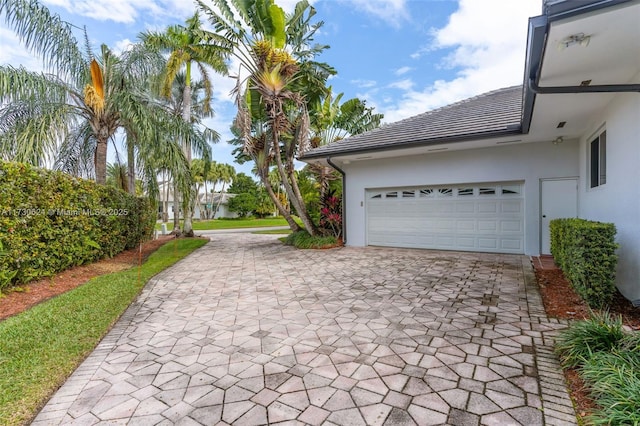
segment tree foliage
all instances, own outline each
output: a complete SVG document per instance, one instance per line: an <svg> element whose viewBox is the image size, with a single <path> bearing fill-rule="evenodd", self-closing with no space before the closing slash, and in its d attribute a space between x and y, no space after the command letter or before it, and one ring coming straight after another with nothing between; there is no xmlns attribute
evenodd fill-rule
<svg viewBox="0 0 640 426"><path fill-rule="evenodd" d="M131 171L135 170L133 156L137 151L146 177L155 174L144 162L150 151L158 151L162 135L169 133L175 137L194 137L191 126L182 125L148 99L148 79L162 67L163 59L136 45L118 56L103 44L96 53L89 42L87 33L83 32L84 50L74 35L72 27L35 0L0 0L0 12L9 26L13 28L27 49L42 58L48 72L34 72L10 66L0 66L0 151L2 158L16 160L38 165L54 162L56 168L79 176L94 177L98 183L106 183L107 146L114 141L118 130L124 130L131 155L127 158ZM186 171L175 151L165 147L164 155L176 170Z"/></svg>

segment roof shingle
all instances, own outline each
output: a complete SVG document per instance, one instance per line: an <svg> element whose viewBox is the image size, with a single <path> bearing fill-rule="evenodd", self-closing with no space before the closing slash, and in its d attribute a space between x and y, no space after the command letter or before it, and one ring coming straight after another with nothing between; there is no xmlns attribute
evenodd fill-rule
<svg viewBox="0 0 640 426"><path fill-rule="evenodd" d="M393 123L384 125L371 131L357 135L309 151L300 158L305 159L328 157L334 155L404 148L465 140L499 135L520 133L522 108L522 85L499 89Z"/></svg>

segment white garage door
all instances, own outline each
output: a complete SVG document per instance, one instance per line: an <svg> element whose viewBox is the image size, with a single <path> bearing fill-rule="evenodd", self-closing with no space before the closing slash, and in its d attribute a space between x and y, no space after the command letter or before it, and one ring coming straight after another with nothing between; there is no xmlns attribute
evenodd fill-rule
<svg viewBox="0 0 640 426"><path fill-rule="evenodd" d="M524 200L522 183L478 184L458 186L432 186L367 190L367 241L369 245L506 253L524 253Z"/></svg>

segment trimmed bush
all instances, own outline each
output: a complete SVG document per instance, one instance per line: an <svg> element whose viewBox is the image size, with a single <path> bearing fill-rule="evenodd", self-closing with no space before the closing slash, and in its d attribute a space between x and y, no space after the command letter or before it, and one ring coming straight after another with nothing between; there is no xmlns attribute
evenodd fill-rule
<svg viewBox="0 0 640 426"><path fill-rule="evenodd" d="M582 219L555 219L550 222L551 246L551 252L555 260L576 291L587 303L591 308L599 308L606 307L611 301L615 292L615 270L617 262L617 256L615 252L618 246L615 242L616 229L614 224L589 221Z"/></svg>
<svg viewBox="0 0 640 426"><path fill-rule="evenodd" d="M115 188L98 185L91 181L73 177L61 172L39 169L25 164L0 162L0 290L14 284L23 283L105 257L110 257L128 248L132 248L151 235L155 221L154 211L147 199L139 199Z"/></svg>

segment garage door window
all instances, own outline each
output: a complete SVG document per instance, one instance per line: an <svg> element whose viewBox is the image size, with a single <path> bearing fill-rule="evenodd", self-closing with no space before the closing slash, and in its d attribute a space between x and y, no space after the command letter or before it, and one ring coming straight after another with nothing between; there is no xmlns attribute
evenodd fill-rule
<svg viewBox="0 0 640 426"><path fill-rule="evenodd" d="M482 197L482 195L495 195L496 193L496 188L494 187L491 188L487 187L482 187L479 189L479 193Z"/></svg>
<svg viewBox="0 0 640 426"><path fill-rule="evenodd" d="M502 195L519 195L520 193L520 188L522 188L518 185L510 185L506 186L502 186L501 193L502 191Z"/></svg>

